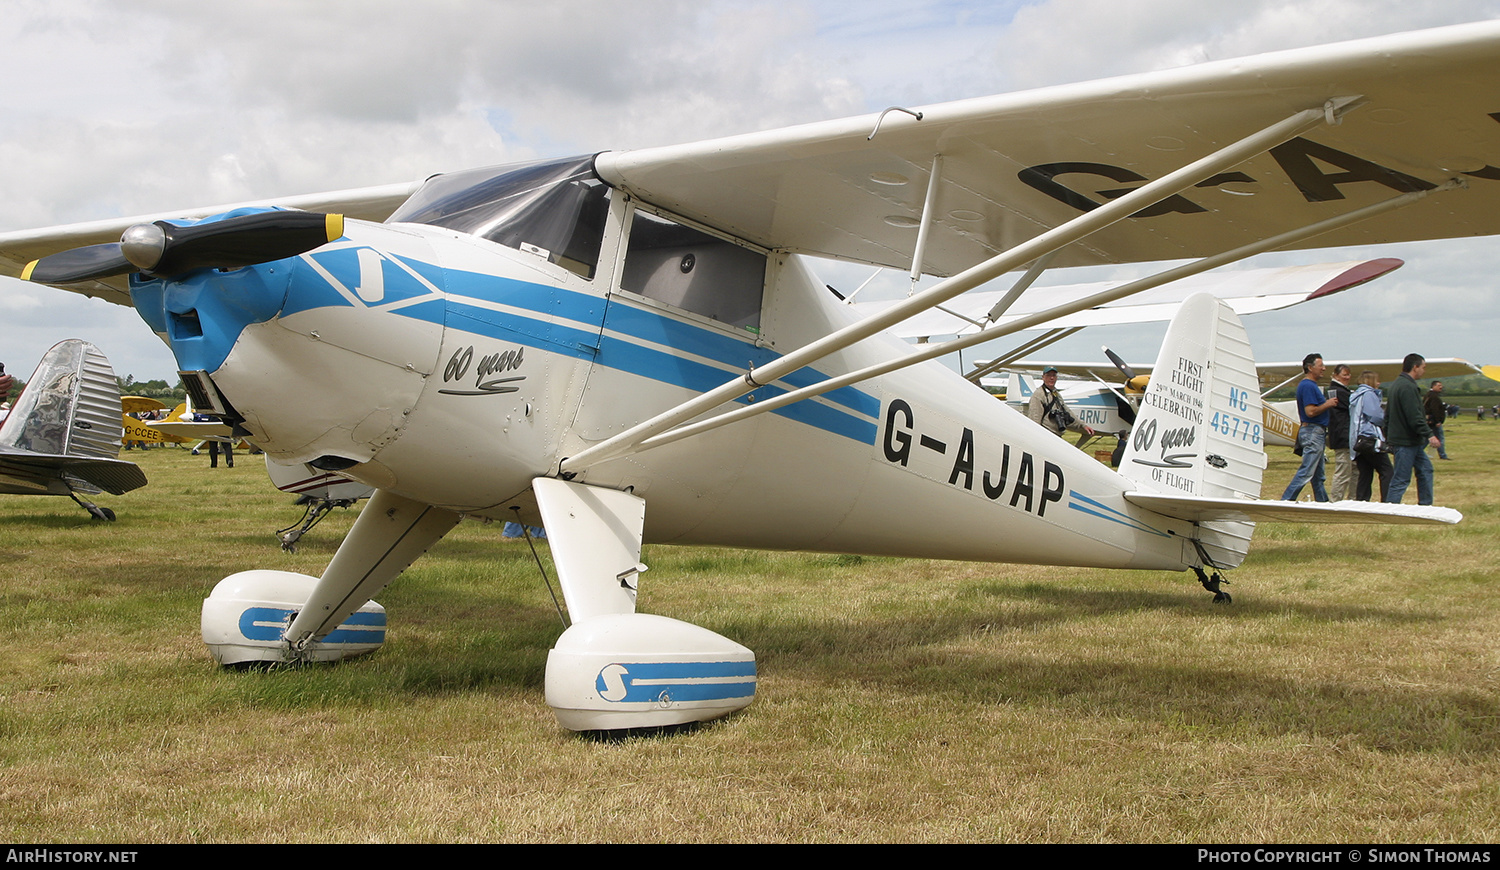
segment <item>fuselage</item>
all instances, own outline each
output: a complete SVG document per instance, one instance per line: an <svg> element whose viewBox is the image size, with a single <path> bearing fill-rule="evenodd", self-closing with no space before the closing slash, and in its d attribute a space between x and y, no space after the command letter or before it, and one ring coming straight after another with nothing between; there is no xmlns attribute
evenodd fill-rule
<svg viewBox="0 0 1500 870"><path fill-rule="evenodd" d="M309 462L411 499L478 516L536 521L531 480L557 474L564 458L852 322L854 315L792 254L764 250L652 209L597 181L585 158L435 178L384 225L348 220L343 239L301 256L226 272L204 270L168 279L133 278L132 295L145 320L168 340L184 372L205 372L251 438L280 463ZM647 541L1038 563L1178 569L1192 562L1191 525L1132 506L1122 496L1131 483L937 363L924 363L857 383L674 443L589 466L575 481L630 491L645 499ZM909 352L902 341L878 335L740 398L744 406Z"/></svg>

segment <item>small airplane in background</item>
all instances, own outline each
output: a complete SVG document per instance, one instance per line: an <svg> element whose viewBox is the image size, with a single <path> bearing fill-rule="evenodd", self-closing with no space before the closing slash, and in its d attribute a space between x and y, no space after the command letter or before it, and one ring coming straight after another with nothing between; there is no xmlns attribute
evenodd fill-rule
<svg viewBox="0 0 1500 870"><path fill-rule="evenodd" d="M222 420L197 413L189 402L178 403L163 419L151 421L136 421L128 429L132 439L151 443L164 443L195 444L210 440L222 443L236 443L244 439L232 437L231 427L225 424ZM158 402L155 411L166 406Z"/></svg>
<svg viewBox="0 0 1500 870"><path fill-rule="evenodd" d="M164 433L154 427L153 422L140 419L140 415L166 410L166 404L157 399L143 396L122 396L122 438L127 443L153 444L186 443L189 439Z"/></svg>
<svg viewBox="0 0 1500 870"><path fill-rule="evenodd" d="M1282 309L1349 290L1389 274L1404 265L1399 258L1379 258L1367 260L1196 274L1046 322L1044 333L991 360L977 364L965 377L1005 396L1007 403L1024 413L1033 390L1030 378L1053 366L1063 378L1058 387L1073 414L1099 434L1081 436L1076 445L1083 450L1092 439L1129 431L1151 366L1132 367L1107 348L1102 349L1110 365L1025 360L1020 358L1091 326L1169 321L1185 299L1196 293L1208 293L1225 301L1239 316ZM1109 282L1033 287L1024 278L1008 290L975 291L902 322L892 333L926 343L935 335L964 335L1015 321L1069 300L1089 299L1106 294L1114 284ZM1266 443L1274 445L1296 434L1295 413L1289 421L1282 410L1262 407ZM890 307L894 302L849 302L865 317ZM1123 383L1115 382L1116 370L1125 378Z"/></svg>
<svg viewBox="0 0 1500 870"><path fill-rule="evenodd" d="M117 458L121 445L121 400L114 373L103 353L87 342L74 339L55 344L44 356L0 428L0 493L69 496L95 519L114 521L115 513L81 496L106 492L119 495L145 485L146 477L137 465Z"/></svg>
<svg viewBox="0 0 1500 870"><path fill-rule="evenodd" d="M204 604L202 633L222 663L335 661L380 647L386 616L371 599L466 515L545 526L571 623L549 654L544 693L563 727L579 730L655 727L716 718L747 706L756 692L755 653L707 628L637 611L642 541L1189 572L1223 603L1223 574L1246 559L1256 521L1457 523L1457 511L1412 505L1259 501L1265 458L1259 384L1246 332L1230 305L1205 293L1183 300L1169 326L1119 473L1087 457L942 365L937 358L1267 251L1500 233L1500 23L1481 23L697 142L469 170L406 184L0 234L0 254L25 278L131 305L173 351L194 403L283 463L306 463L376 489L321 577L256 569L226 577ZM885 330L1018 269L1195 258L1192 262L1008 321L948 341L912 347ZM819 283L799 255L816 255L946 278L863 319Z"/></svg>

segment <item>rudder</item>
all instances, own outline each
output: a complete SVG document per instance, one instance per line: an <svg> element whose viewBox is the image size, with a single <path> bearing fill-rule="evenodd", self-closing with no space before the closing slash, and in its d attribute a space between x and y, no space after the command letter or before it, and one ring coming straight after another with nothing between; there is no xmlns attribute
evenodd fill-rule
<svg viewBox="0 0 1500 870"><path fill-rule="evenodd" d="M1119 470L1142 491L1172 495L1217 498L1258 498L1265 464L1261 407L1256 370L1246 330L1230 306L1208 294L1198 294L1185 300L1168 329ZM1254 522L1201 522L1197 539L1214 567L1237 567L1248 550Z"/></svg>

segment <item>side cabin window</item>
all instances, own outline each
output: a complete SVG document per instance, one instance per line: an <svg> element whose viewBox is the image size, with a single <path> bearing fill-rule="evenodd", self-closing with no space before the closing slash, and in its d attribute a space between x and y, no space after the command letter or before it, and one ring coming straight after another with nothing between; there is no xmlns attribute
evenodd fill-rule
<svg viewBox="0 0 1500 870"><path fill-rule="evenodd" d="M739 328L758 330L767 262L765 254L638 209L634 213L620 285L621 289Z"/></svg>
<svg viewBox="0 0 1500 870"><path fill-rule="evenodd" d="M608 210L608 188L592 170L593 157L587 156L483 168L434 176L388 218L389 223L403 222L441 226L540 256L591 281L597 268Z"/></svg>

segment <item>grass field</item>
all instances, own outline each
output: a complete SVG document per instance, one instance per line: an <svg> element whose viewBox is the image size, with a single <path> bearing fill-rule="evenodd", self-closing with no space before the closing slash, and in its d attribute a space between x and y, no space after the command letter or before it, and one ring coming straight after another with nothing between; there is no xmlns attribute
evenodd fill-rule
<svg viewBox="0 0 1500 870"><path fill-rule="evenodd" d="M1235 604L1217 607L1188 575L661 547L647 548L641 608L704 625L756 650L761 670L757 702L739 716L692 730L602 741L562 732L541 697L545 654L561 628L524 543L504 542L496 525L462 524L381 596L393 623L386 649L360 662L274 673L219 672L197 636L200 601L223 575L254 566L319 573L353 517L335 515L290 555L279 552L271 532L298 517L253 459L218 471L180 449L137 454L153 484L127 496L100 499L120 514L117 524L93 523L68 500L0 496L0 841L18 842L787 841L1493 842L1500 838L1500 608L1496 593L1500 423L1470 419L1447 426L1451 462L1438 463L1437 500L1466 513L1459 527L1262 526L1247 564L1230 575ZM1275 451L1264 490L1274 498L1294 471L1294 456Z"/></svg>

